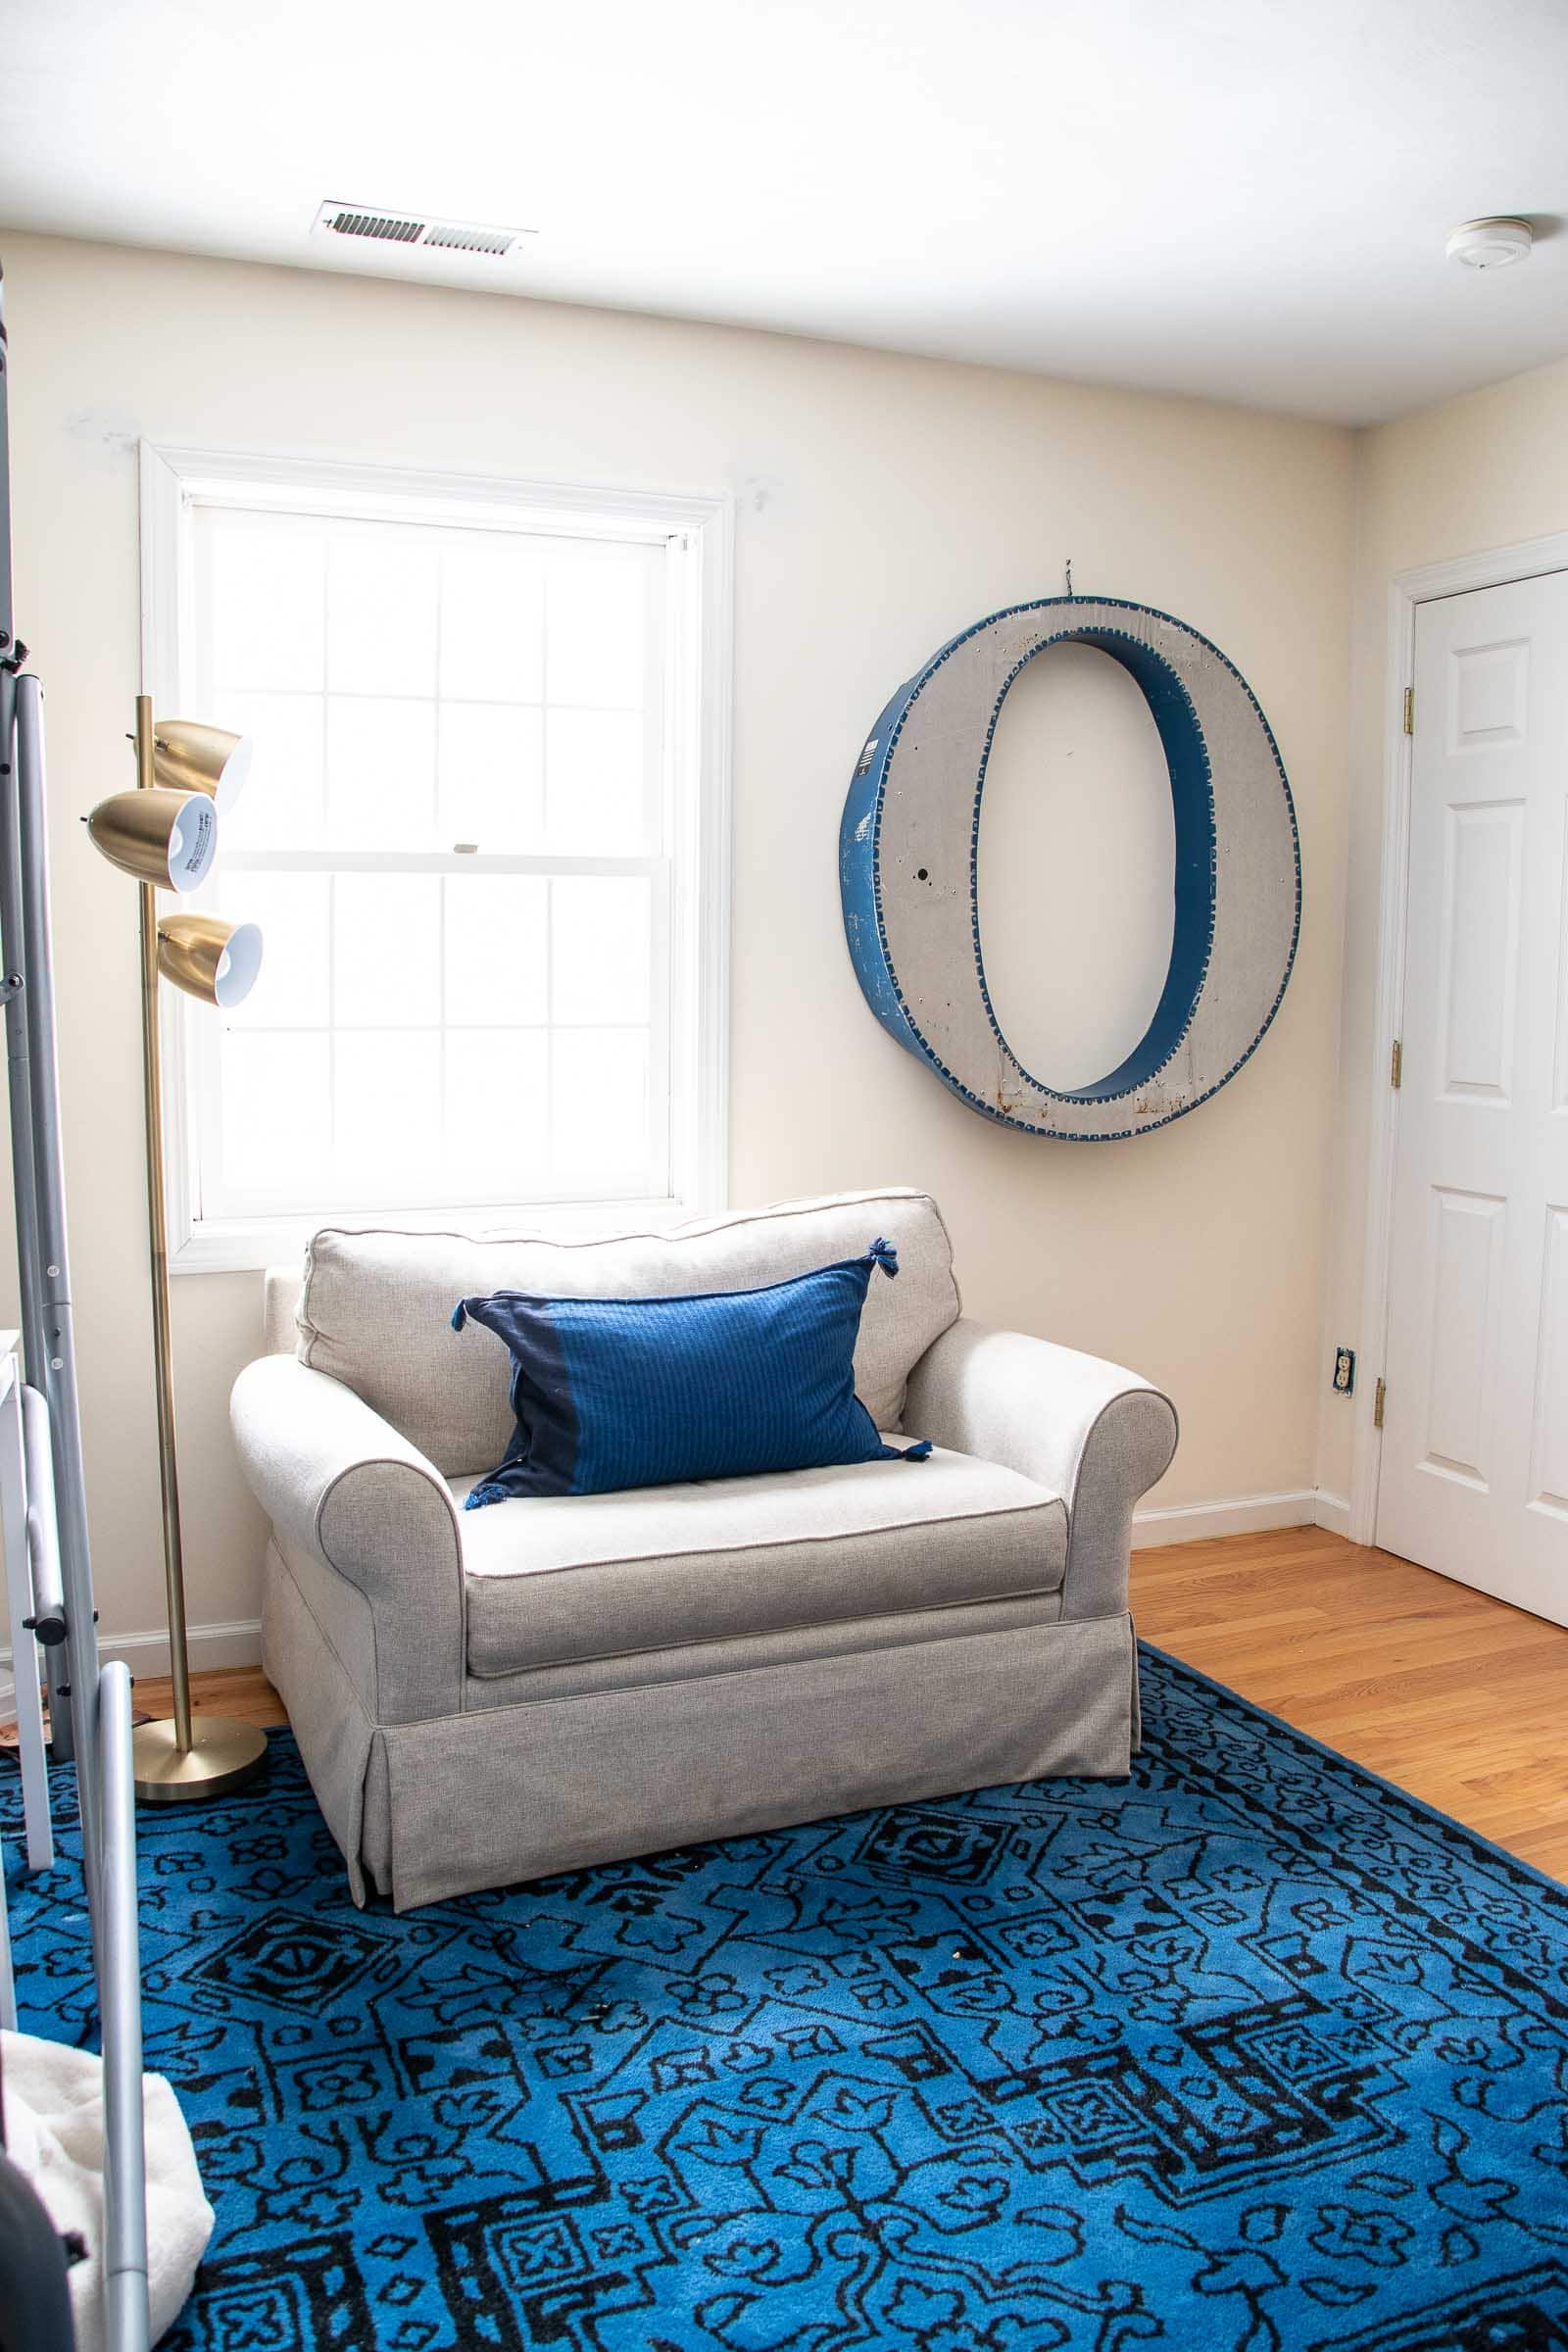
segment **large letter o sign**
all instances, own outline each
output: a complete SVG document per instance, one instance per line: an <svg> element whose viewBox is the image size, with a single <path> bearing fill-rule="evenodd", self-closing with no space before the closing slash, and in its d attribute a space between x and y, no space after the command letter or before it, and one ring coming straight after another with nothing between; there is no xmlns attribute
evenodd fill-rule
<svg viewBox="0 0 1568 2352"><path fill-rule="evenodd" d="M1012 608L980 622L943 648L888 704L858 760L846 805L839 843L843 906L850 952L864 995L881 1024L975 1110L1025 1132L1075 1141L1111 1140L1164 1125L1211 1097L1253 1052L1276 1013L1292 969L1299 924L1301 867L1294 806L1274 739L1254 697L1233 664L1194 629L1152 609L1111 599L1058 598ZM1120 662L1141 689L1160 735L1169 772L1175 823L1175 915L1169 972L1150 1027L1126 1060L1093 1085L1062 1093L1035 1078L1012 1054L990 1004L977 910L976 855L987 763L1004 699L1026 663L1048 645L1087 643ZM1041 920L1074 890L1072 872L1041 875Z"/></svg>

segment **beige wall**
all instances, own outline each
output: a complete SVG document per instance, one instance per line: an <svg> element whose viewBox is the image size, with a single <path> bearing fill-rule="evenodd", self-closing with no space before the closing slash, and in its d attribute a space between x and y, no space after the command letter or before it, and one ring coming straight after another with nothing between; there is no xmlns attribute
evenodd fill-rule
<svg viewBox="0 0 1568 2352"><path fill-rule="evenodd" d="M1398 572L1568 529L1568 361L1415 414L1358 436L1356 466L1356 560L1352 623L1351 785L1345 891L1345 981L1340 1094L1325 1316L1323 1380L1336 1343L1361 1347L1366 1377L1377 1377L1379 1339L1360 1327L1372 1071L1383 1064L1389 1041L1374 1038L1387 748L1385 730L1389 585ZM1351 1412L1332 1396L1323 1407L1319 1480L1325 1492L1348 1496L1351 1471Z"/></svg>
<svg viewBox="0 0 1568 2352"><path fill-rule="evenodd" d="M87 851L76 817L125 772L122 741L139 665L134 438L296 450L480 471L732 489L738 501L732 1198L737 1203L897 1179L932 1188L951 1221L968 1309L1126 1360L1168 1388L1181 1405L1184 1442L1161 1502L1310 1489L1315 1463L1326 1138L1340 1006L1336 877L1343 865L1352 447L1345 431L1231 410L767 336L441 291L16 237L4 242L13 357L19 609L48 687L62 1047L74 1268L97 1577L108 1633L160 1623L155 1464L142 1213L133 912L128 887ZM842 941L836 883L836 827L851 762L889 688L953 632L1005 602L1057 591L1068 553L1078 584L1161 606L1214 638L1248 676L1274 725L1298 801L1306 915L1297 972L1273 1033L1238 1080L1195 1116L1141 1141L1092 1150L999 1131L962 1107L877 1029L858 995ZM257 1277L184 1278L174 1299L192 1618L205 1624L255 1617L260 1530L228 1448L226 1389L258 1341ZM1076 920L1074 877L1040 875L1039 920Z"/></svg>

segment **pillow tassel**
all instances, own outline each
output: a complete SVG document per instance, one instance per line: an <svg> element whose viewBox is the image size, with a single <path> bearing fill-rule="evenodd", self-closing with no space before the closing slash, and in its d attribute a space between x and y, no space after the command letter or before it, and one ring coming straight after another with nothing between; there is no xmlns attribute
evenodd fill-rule
<svg viewBox="0 0 1568 2352"><path fill-rule="evenodd" d="M879 1265L890 1278L895 1278L899 1272L897 1249L885 1239L880 1237L872 1243L866 1255L869 1265ZM885 1447L885 1458L896 1458L907 1462L919 1462L929 1458L933 1450L931 1441L921 1441L906 1448Z"/></svg>

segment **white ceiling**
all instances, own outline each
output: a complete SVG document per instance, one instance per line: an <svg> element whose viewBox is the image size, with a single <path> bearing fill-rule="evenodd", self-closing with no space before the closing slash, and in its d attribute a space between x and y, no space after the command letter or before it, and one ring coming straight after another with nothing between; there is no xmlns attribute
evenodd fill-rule
<svg viewBox="0 0 1568 2352"><path fill-rule="evenodd" d="M352 269L808 333L1361 422L1385 417L1568 352L1568 0L0 0L0 220L18 226L309 267ZM325 198L537 227L517 259L500 265L323 247L308 230ZM1444 260L1450 226L1490 211L1533 216L1542 241L1522 269L1479 275Z"/></svg>

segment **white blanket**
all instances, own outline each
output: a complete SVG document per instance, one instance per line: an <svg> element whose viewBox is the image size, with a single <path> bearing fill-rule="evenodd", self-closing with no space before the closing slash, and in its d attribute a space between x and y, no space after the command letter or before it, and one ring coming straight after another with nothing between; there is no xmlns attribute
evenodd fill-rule
<svg viewBox="0 0 1568 2352"><path fill-rule="evenodd" d="M0 2032L6 2150L36 2190L58 2230L80 2232L89 2256L70 2271L77 2352L104 2352L106 2329L103 2263L104 2217L102 2063L95 2055L30 2036ZM190 2294L196 2269L214 2227L214 2214L203 2192L191 2139L174 2092L163 2076L144 2076L151 2337L155 2345L170 2328Z"/></svg>

